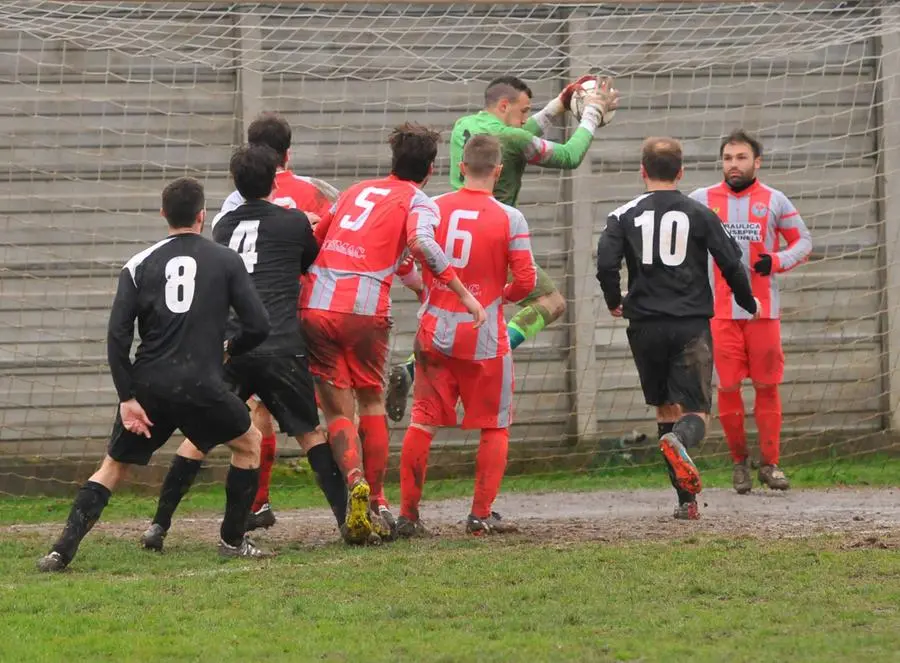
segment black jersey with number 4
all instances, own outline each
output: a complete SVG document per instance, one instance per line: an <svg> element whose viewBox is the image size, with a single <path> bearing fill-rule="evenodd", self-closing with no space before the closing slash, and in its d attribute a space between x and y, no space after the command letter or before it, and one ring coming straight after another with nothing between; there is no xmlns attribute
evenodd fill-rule
<svg viewBox="0 0 900 663"><path fill-rule="evenodd" d="M239 257L232 252L195 233L174 234L132 257L121 272L108 326L107 346L109 366L120 401L130 400L143 388L160 397L188 403L214 398L226 388L223 378L223 348L230 309L235 311L241 323L230 336L230 353L239 355L253 348L265 339L269 331L268 316ZM132 364L130 359L136 318L141 341Z"/></svg>
<svg viewBox="0 0 900 663"><path fill-rule="evenodd" d="M756 309L747 272L742 262L740 249L720 220L711 210L676 190L663 190L643 194L612 212L599 241L597 256L597 274L608 308L612 310L622 305L624 317L630 319L701 317L711 318L714 314L713 299L709 277L709 254L711 254L735 296L737 303L752 314ZM624 255L628 272L628 291L623 303L620 282L620 265Z"/></svg>
<svg viewBox="0 0 900 663"><path fill-rule="evenodd" d="M299 293L299 277L306 272L319 252L308 218L303 212L283 208L264 200L250 200L218 219L213 228L213 237L216 242L230 248L239 254L267 310L272 327L268 339L254 350L254 354L280 355L305 353L305 345L297 315L297 305Z"/></svg>

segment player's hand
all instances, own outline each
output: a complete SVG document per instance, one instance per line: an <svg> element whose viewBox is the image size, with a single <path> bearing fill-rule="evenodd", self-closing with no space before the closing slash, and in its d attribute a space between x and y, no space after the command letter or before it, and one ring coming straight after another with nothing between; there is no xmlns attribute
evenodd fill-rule
<svg viewBox="0 0 900 663"><path fill-rule="evenodd" d="M754 300L756 304L756 310L752 317L753 320L756 320L760 318L761 312L761 303L759 299L755 297L754 296Z"/></svg>
<svg viewBox="0 0 900 663"><path fill-rule="evenodd" d="M147 438L151 437L150 429L153 425L143 408L136 399L133 398L120 404L120 415L124 428L130 432L135 434L142 435Z"/></svg>
<svg viewBox="0 0 900 663"><path fill-rule="evenodd" d="M597 80L597 77L591 74L582 76L572 83L569 83L563 90L558 97L565 110L571 111L571 100L574 93L580 88L582 84L591 80Z"/></svg>
<svg viewBox="0 0 900 663"><path fill-rule="evenodd" d="M759 254L759 259L754 263L753 268L756 273L763 276L768 276L772 273L773 261L771 255L767 254Z"/></svg>
<svg viewBox="0 0 900 663"><path fill-rule="evenodd" d="M412 253L408 253L407 255L399 264L396 271L397 276L402 278L410 273L415 268L415 260Z"/></svg>
<svg viewBox="0 0 900 663"><path fill-rule="evenodd" d="M461 299L461 302L469 313L473 316L474 320L473 328L478 328L484 324L487 318L486 313L484 308L471 293L469 293Z"/></svg>
<svg viewBox="0 0 900 663"><path fill-rule="evenodd" d="M223 365L228 363L230 359L230 344L231 344L230 340L226 340L223 344Z"/></svg>
<svg viewBox="0 0 900 663"><path fill-rule="evenodd" d="M311 227L314 231L315 228L321 220L320 216L314 213L310 212L305 212Z"/></svg>
<svg viewBox="0 0 900 663"><path fill-rule="evenodd" d="M600 120L598 126L602 127L610 123L612 120L619 103L619 93L613 86L613 79L610 77L600 77L598 85L595 91L590 93L585 96L585 109L594 108L600 114Z"/></svg>
<svg viewBox="0 0 900 663"><path fill-rule="evenodd" d="M621 305L614 309L610 309L609 311L612 316L617 318L621 318L623 314L623 309L622 305Z"/></svg>

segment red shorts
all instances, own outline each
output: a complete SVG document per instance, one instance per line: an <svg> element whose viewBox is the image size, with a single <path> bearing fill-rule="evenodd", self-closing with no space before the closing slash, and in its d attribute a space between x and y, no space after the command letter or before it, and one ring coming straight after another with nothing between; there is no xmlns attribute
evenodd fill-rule
<svg viewBox="0 0 900 663"><path fill-rule="evenodd" d="M742 380L748 377L755 383L766 384L780 384L783 378L784 366L784 356L781 340L779 319L738 320L720 319L712 319L711 323L714 363L720 387L727 388L738 386Z"/></svg>
<svg viewBox="0 0 900 663"><path fill-rule="evenodd" d="M460 399L465 409L461 427L465 429L506 428L512 423L512 397L514 385L514 373L511 353L496 358L484 360L469 360L450 357L433 350L421 350L416 353L416 378L414 384L411 422L431 426L457 426L457 404Z"/></svg>
<svg viewBox="0 0 900 663"><path fill-rule="evenodd" d="M310 372L316 377L340 389L376 389L383 392L388 358L391 322L389 318L309 309L301 311L301 319L309 350Z"/></svg>

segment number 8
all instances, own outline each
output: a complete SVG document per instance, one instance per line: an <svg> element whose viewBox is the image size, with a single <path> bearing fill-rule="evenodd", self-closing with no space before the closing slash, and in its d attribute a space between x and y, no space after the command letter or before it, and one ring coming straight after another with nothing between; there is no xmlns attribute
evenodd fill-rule
<svg viewBox="0 0 900 663"><path fill-rule="evenodd" d="M174 313L178 314L187 312L191 306L195 289L195 280L197 269L196 261L190 256L179 256L171 259L167 262L165 269L166 284L165 289L165 299L167 307Z"/></svg>

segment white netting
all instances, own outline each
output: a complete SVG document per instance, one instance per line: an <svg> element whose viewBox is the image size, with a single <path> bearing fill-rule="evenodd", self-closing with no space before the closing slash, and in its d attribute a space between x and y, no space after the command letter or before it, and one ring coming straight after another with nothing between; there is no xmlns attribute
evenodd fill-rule
<svg viewBox="0 0 900 663"><path fill-rule="evenodd" d="M248 119L259 110L282 111L294 127L293 169L340 186L385 172L390 160L384 140L389 129L407 118L448 130L456 118L479 108L485 83L496 74L516 73L532 85L538 107L574 75L589 71L616 75L624 103L612 126L600 131L585 165L575 174L532 169L519 202L531 224L537 258L569 298L567 317L517 351L518 420L512 434L523 457L546 460L543 467L596 452L595 442L655 428L641 397L621 324L612 322L599 302L589 255L606 212L638 193L638 146L647 134L669 134L684 140L688 172L684 188L715 183L719 137L740 125L760 135L766 151L764 180L788 194L811 227L815 246L813 260L782 280L787 371L784 389L786 456L825 449L848 454L892 446L886 430L898 388L889 343L898 293L889 288L897 219L885 221L886 197L900 176L881 148L899 129L880 100L900 85L900 18L892 0L732 3L458 5L122 2L7 0L0 5L0 152L8 165L0 191L0 289L0 464L19 457L93 457L102 450L116 402L105 365L105 325L116 273L122 261L165 232L157 215L159 193L167 180L186 171L204 179L212 208L228 194L227 160ZM395 358L408 354L415 324L413 300L397 292ZM447 149L429 193L447 190ZM471 444L476 438L457 433L441 439ZM752 413L752 391L746 390L747 411ZM563 126L550 138L565 139Z"/></svg>

